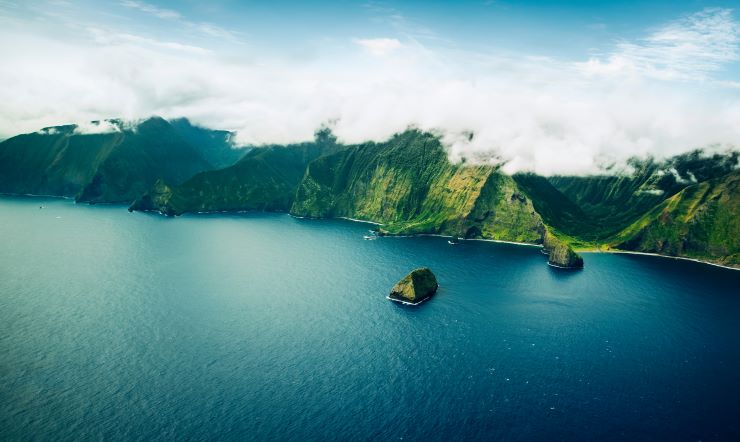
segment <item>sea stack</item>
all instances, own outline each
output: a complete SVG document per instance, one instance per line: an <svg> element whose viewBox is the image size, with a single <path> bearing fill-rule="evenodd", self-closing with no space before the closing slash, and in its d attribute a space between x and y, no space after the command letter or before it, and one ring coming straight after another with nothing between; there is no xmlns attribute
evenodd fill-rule
<svg viewBox="0 0 740 442"><path fill-rule="evenodd" d="M558 268L569 269L583 269L583 260L581 256L572 249L570 245L558 239L548 231L546 231L543 243L544 248L548 256L548 265Z"/></svg>
<svg viewBox="0 0 740 442"><path fill-rule="evenodd" d="M388 296L388 299L405 304L413 305L417 305L430 298L437 291L438 285L436 278L430 269L426 268L417 268L409 273L394 286Z"/></svg>

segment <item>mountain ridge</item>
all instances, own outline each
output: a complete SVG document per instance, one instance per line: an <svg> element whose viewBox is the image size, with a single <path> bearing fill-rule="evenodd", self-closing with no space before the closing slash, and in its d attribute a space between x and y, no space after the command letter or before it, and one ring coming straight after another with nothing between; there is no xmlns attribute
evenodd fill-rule
<svg viewBox="0 0 740 442"><path fill-rule="evenodd" d="M257 210L287 212L300 217L361 219L378 223L380 235L437 234L473 239L487 239L544 245L552 258L583 264L574 249L623 250L693 258L739 268L740 230L738 223L738 152L708 155L698 150L664 160L630 160L631 173L583 177L569 176L544 177L530 173L506 174L495 164L451 163L438 135L409 128L385 141L343 146L326 127L318 131L313 142L255 147L236 153L231 149L229 132L197 128L188 121L153 118L140 123L134 131L121 130L105 134L75 135L76 126L58 126L0 141L0 192L10 193L35 188L87 202L131 202L129 210L154 211L169 215L197 212ZM30 171L26 176L10 169Z"/></svg>

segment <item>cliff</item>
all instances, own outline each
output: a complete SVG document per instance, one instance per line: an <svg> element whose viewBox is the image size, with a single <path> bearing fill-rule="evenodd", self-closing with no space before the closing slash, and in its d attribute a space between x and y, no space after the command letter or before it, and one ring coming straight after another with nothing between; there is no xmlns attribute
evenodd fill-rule
<svg viewBox="0 0 740 442"><path fill-rule="evenodd" d="M526 196L519 192L511 177L504 175L495 166L455 164L449 162L445 150L436 136L412 130L395 136L387 142L355 146L334 154L321 157L310 163L297 189L291 213L298 216L319 217L347 217L383 223L382 232L389 234L433 233L454 235L469 238L485 238L537 243L541 241L544 229L541 219Z"/></svg>
<svg viewBox="0 0 740 442"><path fill-rule="evenodd" d="M649 211L609 241L610 246L618 249L687 257L705 260L728 266L740 267L740 171L735 171L725 176L689 186Z"/></svg>
<svg viewBox="0 0 740 442"><path fill-rule="evenodd" d="M38 132L14 137L0 143L0 193L25 193L76 197L79 202L133 202L129 209L161 212L170 215L194 212L257 210L286 211L305 217L346 217L382 223L382 234L438 234L539 244L544 242L552 265L579 267L583 262L573 248L629 250L695 258L737 267L740 253L737 198L738 151L709 155L699 150L660 161L652 159L631 160L627 169L606 175L542 177L531 173L505 174L493 163L451 163L438 136L412 129L396 135L384 142L342 146L327 128L317 131L314 142L258 147L237 151L231 148L231 132L202 129L184 120L153 118L134 125L117 120L104 122L112 129L93 135L73 125L45 128Z"/></svg>
<svg viewBox="0 0 740 442"><path fill-rule="evenodd" d="M270 146L250 149L236 164L226 168L198 173L179 185L164 187L160 184L152 187L131 205L130 210L156 211L172 215L178 215L189 212L236 211L245 210L288 211L294 200L296 189L304 174L309 162L325 154L334 152L343 148L327 131L318 132L314 142L285 146Z"/></svg>
<svg viewBox="0 0 740 442"><path fill-rule="evenodd" d="M543 247L548 256L548 265L559 268L568 269L579 269L583 268L583 260L581 256L573 250L571 246L558 238L548 230L545 234L543 242Z"/></svg>
<svg viewBox="0 0 740 442"><path fill-rule="evenodd" d="M116 119L96 123L103 133L90 133L74 125L51 127L33 133L16 136L0 143L0 193L35 194L74 197L80 202L131 202L154 184L159 179L178 184L198 172L216 167L210 161L220 164L243 154L232 148L225 133L196 127L180 119L176 126L163 119L154 117L136 124L128 124ZM197 140L211 139L207 149L200 149L203 144Z"/></svg>

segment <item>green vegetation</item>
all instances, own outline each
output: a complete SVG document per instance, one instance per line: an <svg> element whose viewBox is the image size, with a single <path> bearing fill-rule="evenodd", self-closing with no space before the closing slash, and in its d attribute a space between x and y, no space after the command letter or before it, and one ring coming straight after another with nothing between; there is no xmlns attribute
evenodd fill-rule
<svg viewBox="0 0 740 442"><path fill-rule="evenodd" d="M548 264L555 267L573 269L578 269L583 268L583 258L575 252L570 245L554 235L549 230L545 234L543 241L543 247L548 255Z"/></svg>
<svg viewBox="0 0 740 442"><path fill-rule="evenodd" d="M317 132L314 142L283 146L277 145L238 150L231 149L231 133L198 128L185 120L167 121L155 117L132 127L112 119L118 130L107 133L81 135L75 126L61 126L11 138L0 143L0 192L73 196L84 202L133 202L129 210L157 211L171 216L189 212L260 210L289 212L303 217L348 217L381 223L380 234L438 234L539 244L543 242L553 265L579 268L583 262L574 249L627 250L689 257L740 267L740 227L738 223L738 152L709 155L697 151L665 160L631 160L628 171L608 175L579 177L557 176L548 178L529 173L506 175L495 164L452 164L437 135L409 129L384 142L349 146L340 144L327 128Z"/></svg>
<svg viewBox="0 0 740 442"><path fill-rule="evenodd" d="M429 268L417 268L411 272L398 282L392 289L388 297L390 299L396 301L413 304L418 304L434 295L438 288L438 284L435 276Z"/></svg>
<svg viewBox="0 0 740 442"><path fill-rule="evenodd" d="M549 199L549 201L557 201L556 210L543 213L548 222L559 227L562 232L568 235L576 236L583 241L601 241L616 234L639 218L658 204L692 184L730 173L737 164L738 156L737 152L721 155L717 154L709 156L703 155L699 150L672 158L664 162L657 162L651 159L641 161L632 159L629 164L633 172L604 176L566 177L558 176L547 179L556 191L560 192L559 200Z"/></svg>
<svg viewBox="0 0 740 442"><path fill-rule="evenodd" d="M130 210L158 211L170 215L178 215L188 212L237 211L244 210L288 211L293 201L296 189L310 161L324 154L333 152L341 148L328 131L319 131L315 142L288 146L272 146L252 149L235 164L227 168L199 173L179 185L173 186L168 185L166 180L157 183L132 204Z"/></svg>
<svg viewBox="0 0 740 442"><path fill-rule="evenodd" d="M731 266L740 266L738 261L740 230L738 223L738 202L737 181L738 153L706 155L698 150L660 162L651 160L631 162L632 172L609 176L557 177L546 178L530 174L518 174L513 177L521 190L531 198L534 206L551 232L561 241L577 248L605 250L613 249L654 253L695 258Z"/></svg>
<svg viewBox="0 0 740 442"><path fill-rule="evenodd" d="M652 209L608 241L609 246L619 249L695 258L733 266L740 266L740 176L740 172L736 171L725 176L689 186Z"/></svg>
<svg viewBox="0 0 740 442"><path fill-rule="evenodd" d="M176 125L155 116L132 128L117 120L108 121L118 130L105 133L93 134L78 133L75 125L46 128L38 132L14 137L0 143L0 193L53 195L75 197L78 201L93 202L132 202L159 179L178 184L198 172L216 167L230 157L235 160L239 152L232 149L224 132L198 128L180 119ZM202 139L210 139L210 144L203 144Z"/></svg>
<svg viewBox="0 0 740 442"><path fill-rule="evenodd" d="M297 190L291 213L301 216L316 217L350 217L383 223L382 232L389 234L437 233L473 238L486 238L527 242L540 242L544 229L540 218L527 198L519 192L511 178L500 173L496 167L455 165L448 161L446 152L436 136L413 130L394 136L389 142L352 147L332 155L324 156L310 163L304 177Z"/></svg>
<svg viewBox="0 0 740 442"><path fill-rule="evenodd" d="M105 134L78 136L74 134L75 126L61 126L53 128L46 128L39 132L16 136L0 143L0 193L52 195L74 197L89 183L98 167L120 142L118 134Z"/></svg>

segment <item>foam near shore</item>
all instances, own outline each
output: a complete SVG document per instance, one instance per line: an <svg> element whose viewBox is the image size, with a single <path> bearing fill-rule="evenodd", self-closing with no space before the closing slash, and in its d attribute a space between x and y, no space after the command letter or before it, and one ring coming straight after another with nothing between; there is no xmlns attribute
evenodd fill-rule
<svg viewBox="0 0 740 442"><path fill-rule="evenodd" d="M652 256L656 257L689 261L713 266L733 270L740 270L740 268L720 264L694 258L677 256L665 255L654 253L634 251L618 250L613 249L609 250L579 250L579 253L590 253L594 254L599 253L627 254L636 255Z"/></svg>

